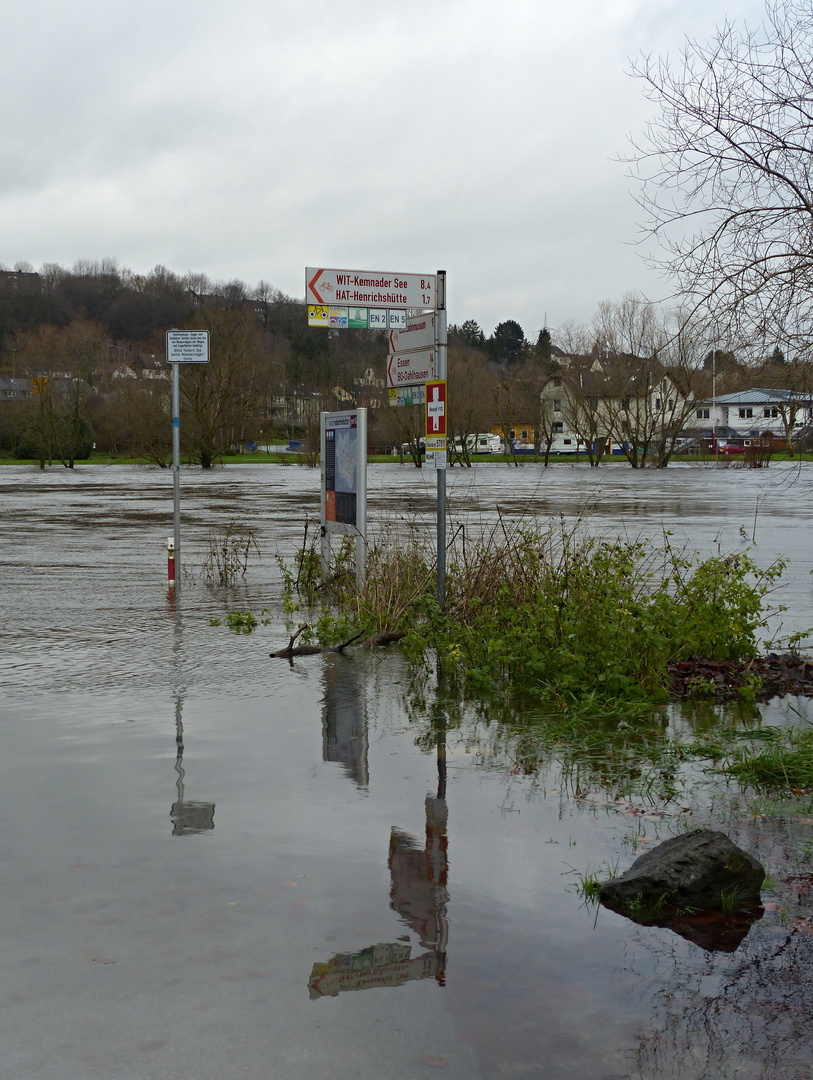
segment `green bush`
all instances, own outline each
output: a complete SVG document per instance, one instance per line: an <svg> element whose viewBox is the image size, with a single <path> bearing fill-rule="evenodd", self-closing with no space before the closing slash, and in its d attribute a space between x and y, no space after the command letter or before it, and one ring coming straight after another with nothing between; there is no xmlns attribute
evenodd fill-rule
<svg viewBox="0 0 813 1080"><path fill-rule="evenodd" d="M446 608L440 612L435 601L435 572L432 549L421 539L390 538L369 547L367 584L357 591L351 566L340 563L327 597L317 624L319 640L327 644L350 626L363 630L404 629L406 653L416 665L433 659L448 676L459 677L470 691L519 690L563 704L581 701L659 703L668 700L668 662L691 657L739 661L756 655L759 631L766 625L765 599L782 571L781 561L761 572L748 554L718 556L702 561L665 543L659 547L644 541L608 540L561 528L530 526L508 529L502 522L476 542L460 540L449 549Z"/></svg>

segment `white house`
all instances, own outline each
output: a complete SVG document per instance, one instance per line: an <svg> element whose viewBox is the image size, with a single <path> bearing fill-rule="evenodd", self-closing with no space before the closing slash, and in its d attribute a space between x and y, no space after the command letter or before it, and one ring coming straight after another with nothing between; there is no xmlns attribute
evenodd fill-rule
<svg viewBox="0 0 813 1080"><path fill-rule="evenodd" d="M767 431L778 437L785 437L787 427L801 428L813 421L813 395L792 390L754 388L718 396L714 401L697 402L694 425L698 428L715 429L732 438L759 436Z"/></svg>

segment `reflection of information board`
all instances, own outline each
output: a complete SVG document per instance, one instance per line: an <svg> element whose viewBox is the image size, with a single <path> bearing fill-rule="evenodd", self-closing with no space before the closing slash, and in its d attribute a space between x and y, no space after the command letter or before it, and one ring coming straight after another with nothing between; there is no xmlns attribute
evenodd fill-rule
<svg viewBox="0 0 813 1080"><path fill-rule="evenodd" d="M330 553L332 537L351 535L356 537L357 579L363 579L366 556L366 476L367 454L366 409L321 414L321 459L322 463L321 506L323 579L329 576Z"/></svg>

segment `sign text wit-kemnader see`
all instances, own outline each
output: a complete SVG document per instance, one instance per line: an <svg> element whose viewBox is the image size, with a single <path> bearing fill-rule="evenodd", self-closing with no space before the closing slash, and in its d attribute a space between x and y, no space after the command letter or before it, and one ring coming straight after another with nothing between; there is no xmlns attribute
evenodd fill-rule
<svg viewBox="0 0 813 1080"><path fill-rule="evenodd" d="M403 274L373 271L340 270L308 267L306 271L306 301L325 305L350 305L364 307L434 308L436 300L436 274Z"/></svg>

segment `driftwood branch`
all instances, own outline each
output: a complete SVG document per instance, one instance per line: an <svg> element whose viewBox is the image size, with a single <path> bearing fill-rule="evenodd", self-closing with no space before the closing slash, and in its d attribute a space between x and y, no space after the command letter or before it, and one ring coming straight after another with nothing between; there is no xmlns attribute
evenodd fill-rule
<svg viewBox="0 0 813 1080"><path fill-rule="evenodd" d="M345 648L357 643L357 647L371 649L384 646L402 639L405 635L405 631L392 631L384 630L376 632L361 642L357 640L362 636L363 630L341 644L325 647L310 645L295 645L296 640L306 627L302 626L290 638L288 645L284 648L269 654L273 658L292 659L296 657L326 653L344 653Z"/></svg>

